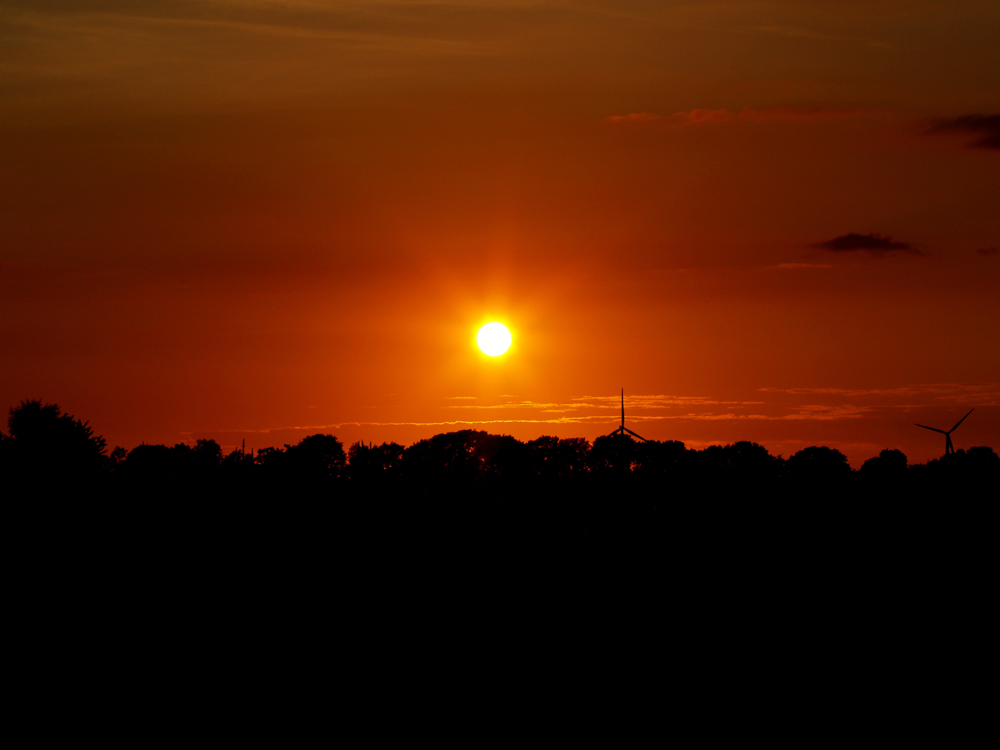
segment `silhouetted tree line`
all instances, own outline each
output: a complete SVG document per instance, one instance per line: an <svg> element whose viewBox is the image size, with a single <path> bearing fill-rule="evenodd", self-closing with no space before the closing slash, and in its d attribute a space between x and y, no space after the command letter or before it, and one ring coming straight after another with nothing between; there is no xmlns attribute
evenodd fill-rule
<svg viewBox="0 0 1000 750"><path fill-rule="evenodd" d="M640 443L618 435L592 441L545 436L528 442L472 430L439 434L411 445L354 443L347 451L335 436L318 434L279 448L224 453L215 441L109 450L88 424L32 400L10 410L7 435L0 434L0 489L14 582L25 591L16 612L53 608L52 616L25 621L50 623L49 642L92 621L117 640L131 630L147 647L174 643L178 632L216 648L256 622L268 626L236 651L255 670L253 655L280 621L296 635L279 641L294 645L304 628L317 628L338 656L356 649L370 672L370 657L397 642L414 653L438 654L426 644L464 634L491 649L516 635L546 647L585 623L618 620L614 659L644 622L671 651L693 653L699 666L723 644L771 660L767 637L828 653L832 659L868 648L899 642L906 661L925 650L926 634L913 626L943 613L961 627L962 636L993 621L984 616L995 567L996 499L1000 460L990 448L975 448L913 467L899 451L885 450L854 472L839 451L813 446L784 459L749 441L692 451L678 441ZM543 612L576 613L549 638L537 635ZM571 652L587 667L592 643L607 637L602 629ZM224 631L203 631L203 623L222 614L233 619ZM149 641L144 624L164 622L164 637ZM501 621L500 634L486 639L479 625ZM886 622L884 637L872 633L875 622ZM312 665L316 648L297 657Z"/></svg>
<svg viewBox="0 0 1000 750"><path fill-rule="evenodd" d="M354 443L345 454L342 443L332 435L314 434L293 445L225 455L215 440L198 440L195 445L140 445L129 452L118 446L108 454L105 442L88 424L61 412L57 405L28 400L9 410L9 436L0 432L0 465L6 489L29 493L63 490L139 499L145 496L315 500L337 499L429 506L439 502L504 501L513 505L582 505L650 510L695 504L706 500L760 503L772 500L840 499L844 501L929 498L963 502L998 485L1000 459L990 447L976 447L911 467L899 450L884 450L855 472L840 451L822 446L807 447L787 458L771 456L763 446L745 441L693 451L677 440L640 442L619 434L588 440L545 436L524 443L510 436L467 430L439 434L411 445Z"/></svg>

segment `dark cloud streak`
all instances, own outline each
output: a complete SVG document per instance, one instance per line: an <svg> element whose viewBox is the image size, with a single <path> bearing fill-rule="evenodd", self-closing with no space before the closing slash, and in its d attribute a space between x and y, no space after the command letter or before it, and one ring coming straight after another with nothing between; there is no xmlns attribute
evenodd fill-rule
<svg viewBox="0 0 1000 750"><path fill-rule="evenodd" d="M988 149L1000 149L1000 115L990 115L974 114L952 118L941 118L933 121L927 132L931 134L959 133L975 136L968 145L973 148Z"/></svg>
<svg viewBox="0 0 1000 750"><path fill-rule="evenodd" d="M915 246L909 243L894 240L890 237L881 235L877 233L861 234L851 232L847 234L839 236L827 241L814 244L811 247L837 252L843 252L866 251L873 254L883 254L889 252L904 252L914 254L922 254Z"/></svg>

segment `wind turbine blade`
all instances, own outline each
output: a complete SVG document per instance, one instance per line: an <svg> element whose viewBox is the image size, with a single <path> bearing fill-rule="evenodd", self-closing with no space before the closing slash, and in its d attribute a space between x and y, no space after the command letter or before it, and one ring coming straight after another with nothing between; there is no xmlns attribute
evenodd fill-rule
<svg viewBox="0 0 1000 750"><path fill-rule="evenodd" d="M948 434L946 431L935 428L922 425L918 424L915 423L915 427L916 426L943 434Z"/></svg>
<svg viewBox="0 0 1000 750"><path fill-rule="evenodd" d="M646 439L631 430L627 428L624 428L625 431L634 436L638 438L644 442L646 442Z"/></svg>
<svg viewBox="0 0 1000 750"><path fill-rule="evenodd" d="M949 433L953 431L971 414L974 409L970 409L970 412L965 415L962 419L960 419L958 423L956 423L952 429L948 431Z"/></svg>

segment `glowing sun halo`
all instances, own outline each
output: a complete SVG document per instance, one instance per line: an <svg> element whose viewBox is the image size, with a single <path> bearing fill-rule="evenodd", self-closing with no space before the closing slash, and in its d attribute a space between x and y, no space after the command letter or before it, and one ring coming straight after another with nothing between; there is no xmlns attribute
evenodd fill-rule
<svg viewBox="0 0 1000 750"><path fill-rule="evenodd" d="M477 343L481 351L489 356L495 357L504 354L509 348L512 342L511 332L502 324L497 322L490 322L481 327L477 335Z"/></svg>

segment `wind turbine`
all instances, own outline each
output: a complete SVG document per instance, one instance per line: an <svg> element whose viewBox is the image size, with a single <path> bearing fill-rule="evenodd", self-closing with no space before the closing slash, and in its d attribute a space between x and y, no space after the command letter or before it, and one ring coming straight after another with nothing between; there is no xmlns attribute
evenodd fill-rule
<svg viewBox="0 0 1000 750"><path fill-rule="evenodd" d="M947 431L914 423L919 427L943 434L946 436L946 446L945 455L956 453L950 435L971 413L975 409L970 409L970 411L951 428L951 430Z"/></svg>
<svg viewBox="0 0 1000 750"><path fill-rule="evenodd" d="M647 442L647 440L631 430L625 427L624 418L624 394L622 388L621 403L621 425L611 433L609 433L608 437L617 434L623 435L627 433L633 436L643 442Z"/></svg>

